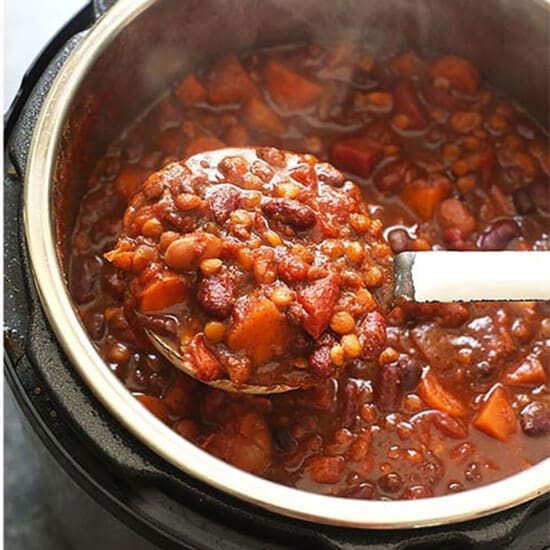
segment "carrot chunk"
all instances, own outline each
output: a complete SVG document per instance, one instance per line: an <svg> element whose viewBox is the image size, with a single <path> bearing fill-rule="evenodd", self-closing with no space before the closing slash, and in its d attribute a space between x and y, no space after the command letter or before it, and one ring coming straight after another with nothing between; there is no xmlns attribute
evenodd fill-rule
<svg viewBox="0 0 550 550"><path fill-rule="evenodd" d="M187 146L185 152L185 156L189 157L194 155L205 151L214 150L219 148L223 148L225 145L222 141L212 136L201 136L192 140Z"/></svg>
<svg viewBox="0 0 550 550"><path fill-rule="evenodd" d="M451 190L451 185L449 180L442 176L436 177L432 176L427 179L417 179L406 185L400 195L403 202L418 214L422 220L427 221L432 219L437 206L444 198L448 196Z"/></svg>
<svg viewBox="0 0 550 550"><path fill-rule="evenodd" d="M464 404L444 388L434 374L428 369L424 374L418 386L418 391L421 397L430 407L447 413L453 416L467 416L468 410Z"/></svg>
<svg viewBox="0 0 550 550"><path fill-rule="evenodd" d="M306 108L316 102L322 94L323 90L322 86L306 78L286 67L277 61L271 60L266 66L264 73L264 81L271 97L280 107L286 110L298 110Z"/></svg>
<svg viewBox="0 0 550 550"><path fill-rule="evenodd" d="M179 83L174 90L175 94L182 103L187 106L203 100L206 96L206 89L198 80L194 74L190 74Z"/></svg>
<svg viewBox="0 0 550 550"><path fill-rule="evenodd" d="M142 292L140 298L140 310L144 313L163 310L178 303L183 301L186 295L187 286L184 278L177 275L169 273L149 284Z"/></svg>
<svg viewBox="0 0 550 550"><path fill-rule="evenodd" d="M451 85L455 89L470 95L474 94L478 89L480 81L480 77L476 67L466 60L457 56L449 55L438 58L431 66L429 70L429 74L432 79L443 78L447 80Z"/></svg>
<svg viewBox="0 0 550 550"><path fill-rule="evenodd" d="M368 176L375 164L382 155L382 148L379 144L368 137L362 136L358 136L337 141L333 143L331 151L331 160L333 164L340 168L354 173L362 177Z"/></svg>
<svg viewBox="0 0 550 550"><path fill-rule="evenodd" d="M247 103L245 109L244 114L247 124L253 129L266 131L273 134L282 134L284 131L284 126L280 117L264 102L256 97L252 97Z"/></svg>
<svg viewBox="0 0 550 550"><path fill-rule="evenodd" d="M492 437L501 441L506 441L516 432L516 416L510 404L504 388L499 385L495 385L489 392L473 424L477 429Z"/></svg>
<svg viewBox="0 0 550 550"><path fill-rule="evenodd" d="M406 114L414 128L424 128L427 124L427 118L423 108L420 102L414 85L412 81L403 79L393 88L394 108L394 112L397 114Z"/></svg>
<svg viewBox="0 0 550 550"><path fill-rule="evenodd" d="M272 301L266 298L254 296L250 296L240 299L235 306L233 314L233 322L227 334L227 346L233 351L242 350L251 358L254 364L258 365L266 362L282 354L291 340L292 334L285 317L279 310Z"/></svg>
<svg viewBox="0 0 550 550"><path fill-rule="evenodd" d="M229 55L214 65L208 77L207 90L208 101L214 105L233 103L239 103L258 93L257 88L244 68L237 57L234 55Z"/></svg>
<svg viewBox="0 0 550 550"><path fill-rule="evenodd" d="M529 355L512 371L506 374L503 381L508 384L513 385L544 384L547 380L547 374L543 365L539 358L533 355Z"/></svg>

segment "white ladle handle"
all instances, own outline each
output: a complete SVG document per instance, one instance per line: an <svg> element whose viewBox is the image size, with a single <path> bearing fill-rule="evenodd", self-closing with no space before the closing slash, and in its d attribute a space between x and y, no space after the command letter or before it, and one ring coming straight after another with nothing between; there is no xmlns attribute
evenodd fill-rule
<svg viewBox="0 0 550 550"><path fill-rule="evenodd" d="M403 252L395 256L395 273L394 296L417 302L437 301L442 302L467 301L550 300L550 251L424 251L422 252Z"/></svg>

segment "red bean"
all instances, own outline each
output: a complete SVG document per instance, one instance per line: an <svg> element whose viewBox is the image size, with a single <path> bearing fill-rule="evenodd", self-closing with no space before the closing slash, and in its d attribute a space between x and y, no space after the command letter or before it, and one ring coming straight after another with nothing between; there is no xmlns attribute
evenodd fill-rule
<svg viewBox="0 0 550 550"><path fill-rule="evenodd" d="M413 390L417 385L420 379L422 372L422 368L420 364L417 360L406 355L402 354L397 362L399 373L399 377L402 389L405 391Z"/></svg>
<svg viewBox="0 0 550 550"><path fill-rule="evenodd" d="M357 326L357 332L362 348L361 357L368 361L376 360L382 351L386 341L386 321L384 316L378 311L370 311L365 317Z"/></svg>
<svg viewBox="0 0 550 550"><path fill-rule="evenodd" d="M335 366L330 357L330 348L326 345L315 350L309 357L308 361L311 369L314 374L322 378L327 378L334 372Z"/></svg>
<svg viewBox="0 0 550 550"><path fill-rule="evenodd" d="M346 178L342 173L329 163L317 163L314 168L317 176L319 180L335 187L341 187L344 183Z"/></svg>
<svg viewBox="0 0 550 550"><path fill-rule="evenodd" d="M391 472L378 479L378 484L382 490L388 493L394 493L398 492L402 488L403 482L401 478L396 472Z"/></svg>
<svg viewBox="0 0 550 550"><path fill-rule="evenodd" d="M523 432L530 437L539 437L547 435L550 433L550 403L541 401L534 401L522 409L520 413L520 422Z"/></svg>
<svg viewBox="0 0 550 550"><path fill-rule="evenodd" d="M510 219L504 219L493 223L479 236L477 246L482 250L502 250L515 238L521 236L521 229L515 221Z"/></svg>
<svg viewBox="0 0 550 550"><path fill-rule="evenodd" d="M376 490L375 486L371 483L367 482L364 482L359 485L351 490L347 495L350 498L370 500L376 497Z"/></svg>
<svg viewBox="0 0 550 550"><path fill-rule="evenodd" d="M375 402L380 410L385 411L394 411L398 408L402 395L400 376L400 370L397 362L380 365L375 386Z"/></svg>
<svg viewBox="0 0 550 550"><path fill-rule="evenodd" d="M408 250L411 242L411 240L407 232L403 229L394 229L388 233L387 239L392 249L395 254L406 251Z"/></svg>
<svg viewBox="0 0 550 550"><path fill-rule="evenodd" d="M262 204L262 210L266 216L280 222L291 226L299 230L303 230L312 226L315 222L316 217L314 211L307 206L297 201L289 199L267 199Z"/></svg>

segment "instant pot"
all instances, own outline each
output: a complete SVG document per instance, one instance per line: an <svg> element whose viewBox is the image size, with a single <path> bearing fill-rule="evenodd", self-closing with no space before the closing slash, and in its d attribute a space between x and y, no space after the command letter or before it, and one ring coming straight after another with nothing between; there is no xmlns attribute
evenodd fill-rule
<svg viewBox="0 0 550 550"><path fill-rule="evenodd" d="M320 548L349 549L500 548L539 549L548 544L550 459L497 483L455 495L415 501L388 502L341 499L296 491L242 472L194 447L149 414L127 391L101 361L79 321L64 283L64 257L87 175L112 139L179 74L227 51L345 33L377 45L411 47L433 53L449 51L471 58L491 82L518 100L542 123L548 120L549 92L550 4L542 0L353 1L287 0L98 0L87 6L55 37L27 73L6 120L4 191L5 203L5 363L7 380L35 435L38 449L48 449L59 465L100 504L130 526L110 538L100 522L86 526L87 507L66 505L61 521L71 528L75 548L99 547L98 537L105 535L103 547L137 548L138 533L163 548ZM59 467L48 459L44 461L44 478L52 485ZM94 529L93 547L85 529ZM48 489L54 501L57 489Z"/></svg>

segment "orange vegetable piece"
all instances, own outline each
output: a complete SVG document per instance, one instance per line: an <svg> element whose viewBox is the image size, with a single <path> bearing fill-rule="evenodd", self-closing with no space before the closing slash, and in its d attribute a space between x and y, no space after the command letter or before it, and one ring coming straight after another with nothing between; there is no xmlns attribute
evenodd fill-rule
<svg viewBox="0 0 550 550"><path fill-rule="evenodd" d="M303 109L313 104L319 99L323 92L322 86L304 77L274 60L272 60L267 63L264 73L264 81L271 97L281 108L288 110L298 110Z"/></svg>
<svg viewBox="0 0 550 550"><path fill-rule="evenodd" d="M259 93L256 86L238 59L235 55L229 55L215 64L212 68L208 78L207 89L207 93L208 101L214 105L233 103L239 103Z"/></svg>
<svg viewBox="0 0 550 550"><path fill-rule="evenodd" d="M264 101L253 96L247 103L244 114L247 124L254 129L262 130L276 135L283 133L285 128L281 119Z"/></svg>
<svg viewBox="0 0 550 550"><path fill-rule="evenodd" d="M160 399L153 396L145 395L137 395L136 397L139 402L144 406L155 416L160 420L166 424L170 424L170 412L167 406Z"/></svg>
<svg viewBox="0 0 550 550"><path fill-rule="evenodd" d="M179 83L174 90L175 94L185 106L204 100L206 96L206 89L198 80L194 74L190 74Z"/></svg>
<svg viewBox="0 0 550 550"><path fill-rule="evenodd" d="M117 192L127 199L130 199L136 192L138 188L143 182L147 176L147 172L140 168L130 165L126 165L119 173L115 182L115 187Z"/></svg>
<svg viewBox="0 0 550 550"><path fill-rule="evenodd" d="M446 197L450 194L451 188L451 184L449 180L442 176L431 176L427 179L417 179L406 185L400 195L403 202L412 209L420 216L422 220L427 221L432 219L437 205Z"/></svg>
<svg viewBox="0 0 550 550"><path fill-rule="evenodd" d="M544 384L547 380L547 374L543 365L539 358L533 355L529 355L513 371L507 373L503 379L504 383L513 385Z"/></svg>
<svg viewBox="0 0 550 550"><path fill-rule="evenodd" d="M450 55L440 57L432 64L429 70L429 74L432 79L439 78L444 78L449 81L452 87L460 91L470 95L474 94L478 89L480 81L480 77L476 67L466 60L460 57Z"/></svg>
<svg viewBox="0 0 550 550"><path fill-rule="evenodd" d="M184 278L172 273L162 275L162 278L154 280L142 291L140 298L140 311L144 313L163 310L184 300L186 296L187 286Z"/></svg>
<svg viewBox="0 0 550 550"><path fill-rule="evenodd" d="M233 322L227 334L227 345L231 351L244 351L252 360L255 365L262 364L282 354L288 346L292 337L292 333L285 317L279 310L272 301L266 298L252 295L243 298L236 303L233 313Z"/></svg>
<svg viewBox="0 0 550 550"><path fill-rule="evenodd" d="M363 177L368 176L375 164L382 155L382 148L377 142L366 136L358 136L340 140L333 143L331 151L331 160L333 164L340 168L351 172Z"/></svg>
<svg viewBox="0 0 550 550"><path fill-rule="evenodd" d="M495 385L489 392L478 414L473 423L476 428L489 436L502 441L506 441L516 432L516 415L510 404L504 388L499 385Z"/></svg>
<svg viewBox="0 0 550 550"><path fill-rule="evenodd" d="M421 397L430 407L447 413L455 417L467 416L468 410L462 402L441 386L440 382L429 368L424 374L418 386L418 392Z"/></svg>
<svg viewBox="0 0 550 550"><path fill-rule="evenodd" d="M185 156L189 157L202 152L206 151L213 150L225 147L224 143L218 139L212 136L201 136L192 140L187 146L185 150Z"/></svg>

